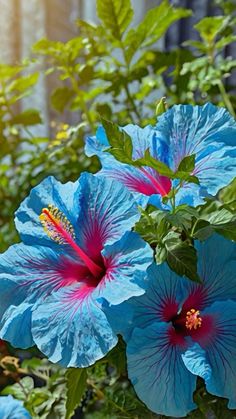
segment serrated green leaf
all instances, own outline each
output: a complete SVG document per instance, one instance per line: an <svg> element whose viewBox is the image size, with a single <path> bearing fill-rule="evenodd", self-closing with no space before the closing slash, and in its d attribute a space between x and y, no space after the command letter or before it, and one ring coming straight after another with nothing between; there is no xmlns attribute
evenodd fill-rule
<svg viewBox="0 0 236 419"><path fill-rule="evenodd" d="M132 140L126 132L122 130L115 124L102 118L101 120L111 147L106 150L115 157L119 161L125 163L132 164L132 153L133 149L132 144Z"/></svg>
<svg viewBox="0 0 236 419"><path fill-rule="evenodd" d="M169 177L171 179L173 179L175 177L175 173L164 163L160 161L157 160L150 155L150 151L148 150L146 150L144 155L145 156L141 158L134 161L133 164L134 165L138 167L145 166L151 167L156 170L159 174Z"/></svg>
<svg viewBox="0 0 236 419"><path fill-rule="evenodd" d="M83 395L86 389L87 371L86 369L70 368L69 368L66 373L67 385L67 392L66 411L66 415L65 419L70 419L74 412L76 408L80 403Z"/></svg>
<svg viewBox="0 0 236 419"><path fill-rule="evenodd" d="M98 16L101 20L106 28L111 31L114 38L120 41L122 40L123 34L127 28L131 21L133 17L133 11L130 0L97 0L97 10Z"/></svg>
<svg viewBox="0 0 236 419"><path fill-rule="evenodd" d="M145 16L141 23L134 29L130 29L124 41L126 48L126 58L129 63L136 51L145 46L149 46L161 38L161 37L172 23L181 18L187 17L191 15L191 11L181 8L175 8L170 5L168 0L164 0L160 5L148 11Z"/></svg>
<svg viewBox="0 0 236 419"><path fill-rule="evenodd" d="M192 280L196 282L201 282L201 281L197 272L197 252L195 248L191 245L185 241L183 242L180 237L178 233L171 232L167 234L164 240L167 252L167 262L171 269L181 276L185 276Z"/></svg>

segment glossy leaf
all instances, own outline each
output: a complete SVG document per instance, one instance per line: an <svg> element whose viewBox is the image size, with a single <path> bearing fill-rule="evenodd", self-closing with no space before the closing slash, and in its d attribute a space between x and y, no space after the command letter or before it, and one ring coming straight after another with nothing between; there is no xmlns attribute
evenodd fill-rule
<svg viewBox="0 0 236 419"><path fill-rule="evenodd" d="M74 411L76 408L80 403L83 395L86 389L86 385L87 373L86 369L69 368L66 373L67 385L67 390L66 413L66 418L64 419L69 419L73 415Z"/></svg>
<svg viewBox="0 0 236 419"><path fill-rule="evenodd" d="M97 12L99 17L103 23L106 29L110 30L114 38L118 40L121 40L124 32L130 23L132 19L133 15L133 11L130 0L97 0Z"/></svg>

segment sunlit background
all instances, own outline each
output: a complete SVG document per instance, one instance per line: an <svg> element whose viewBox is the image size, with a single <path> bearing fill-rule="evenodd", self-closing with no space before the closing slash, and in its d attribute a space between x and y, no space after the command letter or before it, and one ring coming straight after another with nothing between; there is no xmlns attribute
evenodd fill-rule
<svg viewBox="0 0 236 419"><path fill-rule="evenodd" d="M75 20L78 18L93 22L97 22L96 9L96 0L0 0L0 62L11 64L15 64L32 55L31 50L32 45L41 38L46 37L51 40L60 41L65 42L79 34L79 30ZM188 19L183 19L171 26L164 37L159 41L160 47L167 51L182 44L186 39L197 39L197 34L192 25L205 16L217 15L221 12L217 6L217 1L211 0L177 0L171 2L177 6L184 7L192 9L194 13L192 17ZM55 82L53 77L45 77L42 72L39 81L30 97L22 99L21 106L26 108L30 106L40 110L44 121L44 125L37 128L39 135L48 135L50 125L49 121L57 116L51 108L49 97L54 86ZM147 10L160 4L160 0L132 0L133 5L135 12L134 24L138 23L142 18ZM234 56L236 52L236 45L232 44L225 50L225 54ZM77 118L71 112L67 117L67 123L76 123Z"/></svg>

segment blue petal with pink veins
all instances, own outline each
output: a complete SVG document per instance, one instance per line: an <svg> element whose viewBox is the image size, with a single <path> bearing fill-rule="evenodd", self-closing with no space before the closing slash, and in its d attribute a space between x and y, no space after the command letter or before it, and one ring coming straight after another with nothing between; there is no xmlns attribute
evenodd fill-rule
<svg viewBox="0 0 236 419"><path fill-rule="evenodd" d="M215 233L214 235L207 240L203 242L196 241L195 244L198 254L198 273L203 282L202 286L187 281L184 285L189 295L188 300L189 301L188 306L195 304L201 309L208 306L217 300L218 301L226 300L231 298L236 300L236 244Z"/></svg>
<svg viewBox="0 0 236 419"><path fill-rule="evenodd" d="M118 182L84 173L75 184L69 183L67 194L65 185L60 184L52 178L44 181L34 189L22 205L16 216L19 223L21 234L27 244L20 243L9 248L0 258L0 306L2 310L2 320L0 326L0 336L17 347L28 347L35 343L53 362L59 362L63 365L79 367L87 366L104 356L115 344L117 339L102 308L101 301L107 301L117 304L134 296L144 293L146 277L146 267L152 262L153 253L150 247L135 233L130 232L133 226L140 216L137 205L131 193Z"/></svg>
<svg viewBox="0 0 236 419"><path fill-rule="evenodd" d="M212 394L229 399L228 407L231 409L236 409L236 394L235 390L236 386L236 301L226 300L227 301L216 302L203 311L205 314L213 317L215 321L215 334L210 344L206 345L204 348L206 352L206 358L211 368L211 376L206 381L206 389Z"/></svg>
<svg viewBox="0 0 236 419"><path fill-rule="evenodd" d="M236 137L236 123L233 118L224 108L219 108L209 103L203 106L181 105L176 105L159 117L156 127L156 137L161 146L158 150L165 149L168 156L168 166L175 171L182 159L186 156L196 154L196 165L193 174L199 178L201 187L206 188L209 194L215 195L219 189L227 185L236 175L235 151ZM160 152L160 159L164 161L165 156Z"/></svg>
<svg viewBox="0 0 236 419"><path fill-rule="evenodd" d="M111 328L105 315L98 304L93 299L91 295L84 299L78 298L77 293L79 286L75 284L70 287L65 288L47 297L42 304L38 304L32 314L32 332L35 343L44 354L53 362L57 362L66 367L87 367L106 355L106 353L116 345L117 339Z"/></svg>
<svg viewBox="0 0 236 419"><path fill-rule="evenodd" d="M127 343L127 352L128 374L133 384L137 394L152 411L169 416L176 417L184 416L196 407L193 401L193 392L196 386L196 377L187 370L181 357L184 347L175 346L171 344L169 335L172 325L162 322L154 322L143 329L135 328L131 337Z"/></svg>
<svg viewBox="0 0 236 419"><path fill-rule="evenodd" d="M32 189L29 195L21 204L15 215L15 224L21 238L25 244L34 245L40 245L53 247L58 245L52 241L45 232L40 221L39 216L41 213L43 208L51 204L60 209L70 221L75 226L79 211L79 200L80 186L79 181L63 184L55 179L54 177L50 176L45 179L38 185Z"/></svg>
<svg viewBox="0 0 236 419"><path fill-rule="evenodd" d="M203 203L206 196L214 195L223 187L230 183L236 175L235 151L236 137L236 123L230 114L223 108L219 108L208 103L204 106L176 105L159 117L157 126L148 126L143 129L135 125L128 125L122 128L130 135L133 146L133 158L136 159L144 155L145 150L149 149L152 157L163 162L175 172L184 157L194 154L196 155L196 165L193 174L199 178L200 185L190 184L185 183L176 196L176 205L187 204L195 206ZM167 178L159 175L155 170L146 167L142 169L131 167L115 160L113 156L106 151L109 145L104 129L100 128L96 137L89 137L86 141L85 151L88 156L97 155L101 161L102 167L100 174L114 178L125 185L134 195L138 202L142 205L149 203L165 208L161 201L161 197L168 193L171 187L171 181ZM151 197L159 195L159 200Z"/></svg>
<svg viewBox="0 0 236 419"><path fill-rule="evenodd" d="M96 137L88 137L86 140L85 151L88 156L97 155L100 159L102 164L102 168L98 175L101 176L105 176L118 181L123 184L133 193L139 204L145 206L147 202L156 204L162 206L161 197L170 191L171 182L168 178L161 176L153 169L148 167L138 168L117 161L111 154L106 151L109 145L104 129L100 127L97 132ZM146 150L152 148L153 150L152 140L155 135L154 127L148 126L143 129L135 125L130 124L122 128L131 138L133 146L133 159L135 160L143 157ZM150 202L150 197L152 198L152 202ZM155 155L155 150L152 151Z"/></svg>

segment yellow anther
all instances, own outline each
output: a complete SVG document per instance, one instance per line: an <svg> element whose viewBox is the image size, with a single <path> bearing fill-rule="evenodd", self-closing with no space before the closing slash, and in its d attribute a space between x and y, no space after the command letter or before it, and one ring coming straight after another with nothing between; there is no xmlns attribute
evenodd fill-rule
<svg viewBox="0 0 236 419"><path fill-rule="evenodd" d="M199 310L191 309L191 310L187 312L186 317L186 322L185 324L186 328L191 330L194 329L196 330L199 326L200 328L202 323L202 319L203 318L199 317L200 312Z"/></svg>
<svg viewBox="0 0 236 419"><path fill-rule="evenodd" d="M66 244L68 241L67 235L73 240L75 237L75 235L73 227L70 222L67 218L59 209L52 205L49 205L48 208L43 208L39 218L45 231L50 238L60 244Z"/></svg>

